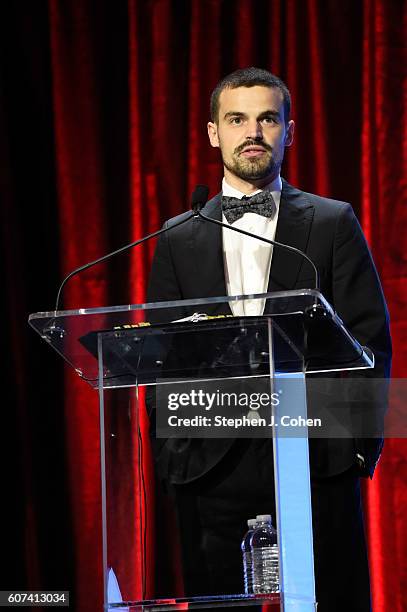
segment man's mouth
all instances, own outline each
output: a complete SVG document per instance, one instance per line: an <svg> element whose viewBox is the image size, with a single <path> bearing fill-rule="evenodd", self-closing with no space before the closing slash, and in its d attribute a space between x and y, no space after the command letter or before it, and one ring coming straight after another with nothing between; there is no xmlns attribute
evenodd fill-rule
<svg viewBox="0 0 407 612"><path fill-rule="evenodd" d="M249 145L242 150L240 154L242 156L249 158L255 157L259 157L265 154L267 150L260 146L253 145Z"/></svg>

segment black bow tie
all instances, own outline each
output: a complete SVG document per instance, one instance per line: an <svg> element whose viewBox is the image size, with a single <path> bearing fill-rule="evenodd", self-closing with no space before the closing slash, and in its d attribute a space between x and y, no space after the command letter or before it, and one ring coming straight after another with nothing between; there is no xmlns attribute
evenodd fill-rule
<svg viewBox="0 0 407 612"><path fill-rule="evenodd" d="M255 213L268 218L272 218L276 211L276 205L272 195L269 191L262 191L251 197L245 196L241 199L233 197L223 196L221 201L222 211L226 218L229 224L231 224L242 217L245 213L250 212Z"/></svg>

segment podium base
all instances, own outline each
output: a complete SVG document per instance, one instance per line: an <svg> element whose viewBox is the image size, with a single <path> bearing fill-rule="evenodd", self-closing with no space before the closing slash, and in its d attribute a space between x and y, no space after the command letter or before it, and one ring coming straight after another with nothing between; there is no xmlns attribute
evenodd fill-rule
<svg viewBox="0 0 407 612"><path fill-rule="evenodd" d="M111 603L106 607L106 612L142 612L146 611L153 612L159 612L181 610L210 609L219 609L228 608L232 610L235 608L251 607L253 611L270 612L278 612L280 609L280 596L277 594L246 595L240 594L234 595L223 595L199 597L170 599L160 599Z"/></svg>

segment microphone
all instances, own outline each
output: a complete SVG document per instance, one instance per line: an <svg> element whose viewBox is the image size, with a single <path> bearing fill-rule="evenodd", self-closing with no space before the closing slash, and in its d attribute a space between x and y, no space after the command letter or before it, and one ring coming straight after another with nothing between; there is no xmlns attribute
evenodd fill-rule
<svg viewBox="0 0 407 612"><path fill-rule="evenodd" d="M240 229L204 215L201 211L206 201L201 205L199 198L197 196L195 211L195 217L200 217L206 221L239 233L259 240L266 243L291 252L295 253L303 258L312 266L315 277L315 290L320 291L320 279L318 269L312 260L302 251L296 248L264 237L245 230ZM197 185L194 194L199 190L199 194L206 194L206 198L209 191L208 187L204 185Z"/></svg>
<svg viewBox="0 0 407 612"><path fill-rule="evenodd" d="M194 213L199 213L200 211L206 203L208 199L209 194L209 190L208 186L204 185L197 185L192 195L191 200L191 206Z"/></svg>
<svg viewBox="0 0 407 612"><path fill-rule="evenodd" d="M95 265L103 262L113 257L126 251L147 241L179 226L187 222L196 216L197 212L205 205L209 194L209 188L204 185L197 185L191 197L191 204L192 210L186 217L170 226L165 227L144 237L122 247L99 258L83 265L70 272L63 280L58 290L55 307L55 312L58 310L62 291L65 285L72 277L89 268Z"/></svg>

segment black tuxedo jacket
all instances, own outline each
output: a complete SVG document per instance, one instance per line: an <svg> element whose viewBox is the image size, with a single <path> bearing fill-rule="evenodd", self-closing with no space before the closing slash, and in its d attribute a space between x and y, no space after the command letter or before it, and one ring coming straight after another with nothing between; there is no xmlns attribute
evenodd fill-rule
<svg viewBox="0 0 407 612"><path fill-rule="evenodd" d="M387 378L390 369L391 349L388 314L380 284L369 250L359 224L349 204L303 192L283 181L283 185L275 240L302 250L314 261L320 273L322 293L331 304L349 330L359 342L373 350L376 362L374 372L368 375ZM157 244L150 277L148 292L148 302L222 296L227 295L222 244L222 228L199 219L195 219L162 235ZM161 475L170 482L181 484L195 480L212 470L233 444L233 440L174 440L154 440L156 458ZM356 462L357 452L365 458L365 475L372 475L382 447L382 439L320 439L310 441L310 462L312 476L325 477L343 472ZM274 247L268 287L268 292L314 287L314 275L311 266L300 256ZM221 221L221 193L205 204L203 213ZM229 307L222 304L213 308L210 314L230 313ZM167 228L183 217L184 213L165 223Z"/></svg>

